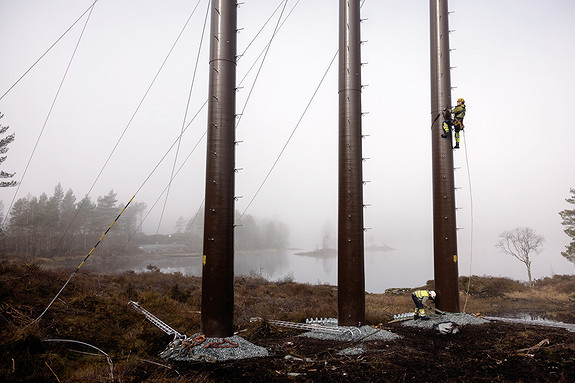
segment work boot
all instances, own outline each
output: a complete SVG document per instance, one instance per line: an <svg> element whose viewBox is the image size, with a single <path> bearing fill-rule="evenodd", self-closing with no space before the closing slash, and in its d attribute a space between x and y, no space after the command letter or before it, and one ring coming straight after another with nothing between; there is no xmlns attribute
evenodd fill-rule
<svg viewBox="0 0 575 383"><path fill-rule="evenodd" d="M452 148L455 149L459 149L460 148L459 143L460 142L456 142L456 145Z"/></svg>

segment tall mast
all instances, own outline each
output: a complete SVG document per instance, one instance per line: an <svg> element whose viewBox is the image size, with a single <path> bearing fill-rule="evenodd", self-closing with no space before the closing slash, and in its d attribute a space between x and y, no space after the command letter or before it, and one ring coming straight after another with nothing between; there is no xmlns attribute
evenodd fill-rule
<svg viewBox="0 0 575 383"><path fill-rule="evenodd" d="M339 49L339 179L338 234L338 321L340 325L355 326L365 322L365 292L363 198L361 108L360 12L360 0L340 0Z"/></svg>
<svg viewBox="0 0 575 383"><path fill-rule="evenodd" d="M456 213L453 156L451 137L442 138L442 122L450 117L446 110L451 108L450 52L449 43L448 4L447 0L430 0L430 44L431 78L432 157L433 199L434 276L437 295L437 307L442 310L450 312L459 312L458 262L456 224Z"/></svg>
<svg viewBox="0 0 575 383"><path fill-rule="evenodd" d="M208 337L225 337L233 335L233 325L234 291L233 287L234 273L234 198L235 187L234 178L235 154L235 106L237 13L235 0L211 0L211 31L209 89L206 176L202 282L201 331Z"/></svg>

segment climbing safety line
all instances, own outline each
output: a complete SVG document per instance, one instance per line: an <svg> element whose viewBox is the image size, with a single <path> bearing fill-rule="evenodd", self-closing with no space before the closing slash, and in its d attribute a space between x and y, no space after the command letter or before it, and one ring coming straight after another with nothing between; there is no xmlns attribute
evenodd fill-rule
<svg viewBox="0 0 575 383"><path fill-rule="evenodd" d="M473 197L471 180L469 163L467 147L467 140L465 136L465 132L463 129L464 147L467 170L469 188L470 206L470 217L471 221L470 223L471 227L470 232L470 253L469 272L469 276L468 283L463 311L464 313L468 302L472 273L473 247L473 233L474 229L473 208Z"/></svg>

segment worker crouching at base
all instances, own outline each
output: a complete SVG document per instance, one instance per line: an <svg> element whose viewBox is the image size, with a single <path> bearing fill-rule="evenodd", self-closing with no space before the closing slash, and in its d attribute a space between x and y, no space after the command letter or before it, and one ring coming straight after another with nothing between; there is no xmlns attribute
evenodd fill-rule
<svg viewBox="0 0 575 383"><path fill-rule="evenodd" d="M412 293L412 298L414 302L416 307L414 315L414 319L422 318L423 319L427 319L429 318L426 314L423 306L424 300L430 300L434 302L436 297L435 291L431 290L417 290Z"/></svg>

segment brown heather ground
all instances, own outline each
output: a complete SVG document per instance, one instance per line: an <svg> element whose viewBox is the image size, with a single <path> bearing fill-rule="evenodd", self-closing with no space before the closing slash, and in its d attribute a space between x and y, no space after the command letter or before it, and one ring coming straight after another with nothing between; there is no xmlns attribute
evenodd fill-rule
<svg viewBox="0 0 575 383"><path fill-rule="evenodd" d="M400 340L364 342L367 352L360 355L338 357L337 351L351 346L349 342L322 341L298 337L298 331L276 328L265 323L250 323L249 318L256 317L299 322L312 317L337 317L337 290L334 286L299 284L289 280L270 282L256 275L236 278L234 323L241 337L270 350L270 357L213 363L181 363L169 365L157 356L173 338L164 334L126 304L133 299L177 330L189 335L199 332L200 279L179 274L163 274L153 269L145 273L102 274L93 272L79 272L39 323L29 325L43 310L70 275L71 270L47 270L37 265L2 262L0 266L0 382L112 382L109 364L92 349L65 343L46 342L42 339L68 339L88 343L106 352L113 363L113 382L296 382L385 382L390 381L479 382L575 382L575 334L562 329L496 322L477 326L465 326L458 335L438 335L433 331L387 324L394 314L413 310L409 290L401 289L384 294L366 294L366 323L403 335ZM461 305L465 312L493 316L524 313L575 324L575 276L556 276L537 281L533 289L510 279L472 276L470 286L468 277L461 277ZM529 352L520 350L536 345L546 339L550 342ZM287 354L301 359L284 359Z"/></svg>

